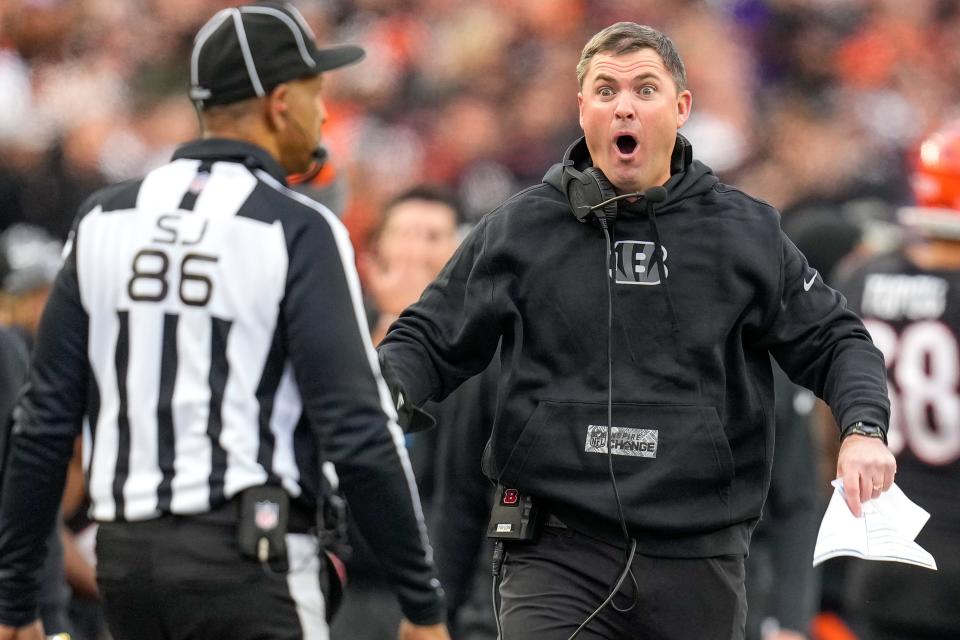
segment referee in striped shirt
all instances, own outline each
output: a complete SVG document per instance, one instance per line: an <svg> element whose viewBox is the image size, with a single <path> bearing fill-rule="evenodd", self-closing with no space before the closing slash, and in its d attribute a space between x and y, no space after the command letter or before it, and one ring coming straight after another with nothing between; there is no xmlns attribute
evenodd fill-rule
<svg viewBox="0 0 960 640"><path fill-rule="evenodd" d="M92 516L98 523L98 580L114 639L244 638L327 639L324 555L318 547L317 520L328 486L339 482L357 522L390 577L406 617L399 630L402 640L445 640L444 605L403 440L367 331L352 251L345 229L327 209L287 189L285 175L306 171L315 160L325 111L320 95L322 73L360 60L363 50L352 46L319 48L301 15L291 5L267 2L219 11L197 34L191 58L191 95L201 110L204 137L179 149L170 163L137 180L112 186L93 195L82 208L39 330L30 381L18 405L0 506L0 638L43 638L37 618L37 582L44 554L43 542L54 521L75 436L82 431Z"/></svg>

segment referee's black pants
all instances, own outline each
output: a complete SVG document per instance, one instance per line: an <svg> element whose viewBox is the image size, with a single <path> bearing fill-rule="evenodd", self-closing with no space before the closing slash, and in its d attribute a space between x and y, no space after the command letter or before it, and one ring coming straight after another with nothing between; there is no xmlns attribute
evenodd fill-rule
<svg viewBox="0 0 960 640"><path fill-rule="evenodd" d="M741 640L744 636L746 612L744 581L744 558L740 556L694 559L650 557L638 550L631 565L638 592L628 576L613 602L622 609L628 607L637 595L637 605L627 612L619 612L610 604L579 633L577 640ZM502 640L566 640L607 597L623 567L626 557L624 550L566 528L546 527L536 543L508 541L505 545L506 552L499 591Z"/></svg>
<svg viewBox="0 0 960 640"><path fill-rule="evenodd" d="M307 534L286 534L288 560L269 571L257 561L241 556L236 541L236 525L193 517L169 516L150 521L100 524L97 536L97 577L108 625L114 640L254 640L327 640L329 636L325 615L316 538Z"/></svg>

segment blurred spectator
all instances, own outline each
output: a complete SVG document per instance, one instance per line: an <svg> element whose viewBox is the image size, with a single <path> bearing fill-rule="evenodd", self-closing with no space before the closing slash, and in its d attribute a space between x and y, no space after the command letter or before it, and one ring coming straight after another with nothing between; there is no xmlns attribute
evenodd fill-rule
<svg viewBox="0 0 960 640"><path fill-rule="evenodd" d="M70 526L61 526L50 543L51 553L47 563L47 588L50 594L62 589L62 621L50 620L51 626L44 624L46 630L69 630L74 640L96 640L104 636L105 628L99 606L99 595L95 580L93 538L96 529L80 510L85 507L81 444L78 438L65 489L61 514ZM15 331L26 352L32 344L49 292L61 263L62 244L41 228L30 224L17 223L0 234L0 326L7 325L11 336ZM8 379L23 381L22 377L12 376Z"/></svg>
<svg viewBox="0 0 960 640"><path fill-rule="evenodd" d="M25 224L16 224L0 234L0 324L15 328L29 348L35 333L52 284L62 261L61 254L62 245L41 228Z"/></svg>
<svg viewBox="0 0 960 640"><path fill-rule="evenodd" d="M405 307L417 300L424 289L433 279L456 248L459 214L457 204L444 192L420 185L402 194L385 208L378 228L374 231L369 253L361 255L360 266L367 283L367 303L373 342L378 343L391 323ZM331 627L331 638L346 640L376 640L391 632L399 624L400 613L391 596L382 573L373 561L374 554L360 534L357 526L351 521L350 536L354 554L346 564L351 587L346 591L343 604ZM433 461L410 453L423 505L429 521L430 491L425 479L433 476Z"/></svg>
<svg viewBox="0 0 960 640"><path fill-rule="evenodd" d="M378 316L372 335L375 344L380 341L392 321L408 306L417 300L423 291L433 280L452 255L458 244L458 228L461 216L457 202L444 191L425 186L417 186L401 194L384 209L380 225L374 234L372 251L362 256L361 266L367 282L369 298Z"/></svg>
<svg viewBox="0 0 960 640"><path fill-rule="evenodd" d="M44 250L29 246L31 237L45 243L47 235L40 231L32 237L33 230L25 228L14 228L0 235L0 486L2 486L10 432L13 426L12 416L21 388L26 381L29 363L29 344L34 327L34 311L42 308L46 295L40 301L37 291L46 289L53 278L32 259L33 249L42 256ZM53 633L69 630L67 619L69 592L64 576L64 549L60 542L58 531L54 527L48 538L47 554L41 578L40 601L40 615L45 629ZM29 261L11 251L11 243L15 239L24 243L13 245L28 250ZM19 304L22 296L27 296L26 310ZM54 275L59 262L58 258L53 268Z"/></svg>
<svg viewBox="0 0 960 640"><path fill-rule="evenodd" d="M492 487L481 473L481 457L492 426L496 403L497 366L470 380L442 402L430 402L423 408L437 420L437 428L409 436L411 457L428 522L439 575L447 595L448 625L455 640L492 640L496 637L490 593L489 548L484 544ZM377 343L400 312L418 299L425 288L434 279L458 246L458 227L463 217L457 200L446 190L419 184L402 193L386 206L370 244L371 251L361 257L361 266L367 281L373 340ZM351 531L355 553L350 564L351 588L347 590L343 606L332 626L332 637L355 640L375 639L396 626L398 614L382 579L369 559L371 553L353 527Z"/></svg>
<svg viewBox="0 0 960 640"><path fill-rule="evenodd" d="M554 0L468 2L464 0L343 0L323 3L301 0L297 3L321 37L362 42L373 61L365 74L331 79L327 139L339 183L338 209L360 245L377 223L378 212L396 194L422 181L441 182L458 193L468 218L476 219L518 188L540 179L539 168L557 155L576 130L576 104L569 98L570 72L577 62L564 43L584 39L603 25L623 18L669 29L689 58L705 60L689 80L699 102L686 133L721 174L787 211L799 192L838 200L836 191L866 185L895 204L905 204L902 171L894 162L917 135L939 120L960 97L960 0L921 0L909 3L880 0L689 0L675 2ZM188 101L183 97L190 40L202 17L229 3L225 0L188 0L118 3L101 0L5 0L0 19L0 228L17 221L35 221L62 240L83 194L108 181L143 173L168 156L171 147L196 135Z"/></svg>
<svg viewBox="0 0 960 640"><path fill-rule="evenodd" d="M870 136L862 125L845 107L840 94L819 94L815 97L791 91L767 94L763 105L762 120L765 128L778 134L753 148L753 157L740 171L740 181L779 208L785 220L804 212L826 207L836 207L863 200L897 203L905 203L908 198L907 186L900 160L901 154L884 142Z"/></svg>

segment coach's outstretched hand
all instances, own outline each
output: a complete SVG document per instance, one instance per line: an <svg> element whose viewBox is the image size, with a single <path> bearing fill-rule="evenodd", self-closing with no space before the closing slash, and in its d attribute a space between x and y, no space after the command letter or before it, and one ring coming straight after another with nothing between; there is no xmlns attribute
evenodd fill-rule
<svg viewBox="0 0 960 640"><path fill-rule="evenodd" d="M415 625L405 618L401 623L398 636L398 640L451 640L445 624L425 625Z"/></svg>

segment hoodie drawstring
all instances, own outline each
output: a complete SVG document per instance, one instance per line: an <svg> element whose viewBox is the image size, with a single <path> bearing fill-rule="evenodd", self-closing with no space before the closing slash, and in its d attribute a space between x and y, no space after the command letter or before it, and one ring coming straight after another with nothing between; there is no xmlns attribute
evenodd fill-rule
<svg viewBox="0 0 960 640"><path fill-rule="evenodd" d="M659 231L656 220L656 215L654 202L647 200L645 204L646 212L653 232L654 240L654 254L650 262L651 271L654 266L658 267L661 280L663 284L664 291L671 320L671 331L675 334L679 333L679 323L671 293L667 271L663 258L663 249L661 243Z"/></svg>

